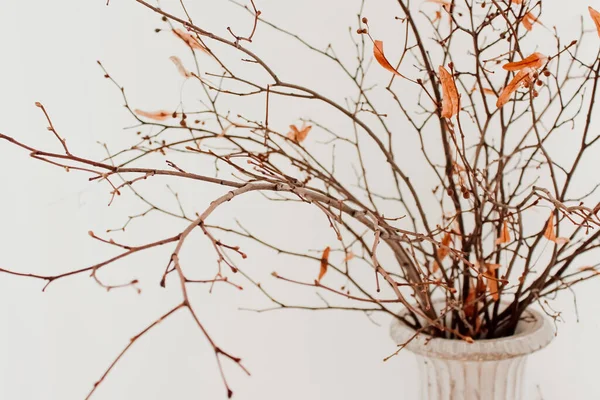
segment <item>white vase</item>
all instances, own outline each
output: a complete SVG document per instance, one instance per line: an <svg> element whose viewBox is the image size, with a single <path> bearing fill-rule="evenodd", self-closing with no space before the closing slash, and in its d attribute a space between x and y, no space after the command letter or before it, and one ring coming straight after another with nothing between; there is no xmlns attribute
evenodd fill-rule
<svg viewBox="0 0 600 400"><path fill-rule="evenodd" d="M535 310L527 310L519 323L515 335L505 338L475 341L471 344L464 341L439 338L432 338L422 333L407 345L402 351L407 350L415 355L420 371L420 400L524 400L525 364L530 354L548 345L554 336L554 331L548 318ZM392 338L399 345L407 342L416 332L398 320L394 320L391 327Z"/></svg>

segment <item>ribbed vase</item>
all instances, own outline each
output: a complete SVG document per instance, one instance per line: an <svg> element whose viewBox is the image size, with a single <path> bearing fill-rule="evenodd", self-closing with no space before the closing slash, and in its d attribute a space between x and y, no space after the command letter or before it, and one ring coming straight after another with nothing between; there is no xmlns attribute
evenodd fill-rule
<svg viewBox="0 0 600 400"><path fill-rule="evenodd" d="M405 348L416 356L420 372L420 400L526 400L524 389L526 360L530 354L548 345L554 336L553 328L547 317L534 310L527 310L517 328L515 335L506 338L476 341L471 344L464 341L439 338L432 339L423 333L409 343ZM397 344L404 344L414 335L414 331L396 319L391 325L391 334Z"/></svg>

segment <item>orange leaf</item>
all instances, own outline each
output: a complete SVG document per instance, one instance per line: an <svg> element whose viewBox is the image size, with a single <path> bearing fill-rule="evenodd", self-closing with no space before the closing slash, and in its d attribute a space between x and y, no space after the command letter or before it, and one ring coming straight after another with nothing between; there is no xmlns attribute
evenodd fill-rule
<svg viewBox="0 0 600 400"><path fill-rule="evenodd" d="M310 125L306 126L303 125L302 128L298 129L295 125L290 125L291 130L287 135L288 138L295 141L299 143L305 140L308 134L312 128Z"/></svg>
<svg viewBox="0 0 600 400"><path fill-rule="evenodd" d="M206 47L201 44L197 38L190 34L180 29L175 28L177 29L173 29L173 33L186 43L189 47L193 49L197 49L208 53Z"/></svg>
<svg viewBox="0 0 600 400"><path fill-rule="evenodd" d="M527 12L523 17L521 21L526 30L531 31L533 28L533 24L537 22L537 18L530 13L532 12Z"/></svg>
<svg viewBox="0 0 600 400"><path fill-rule="evenodd" d="M600 271L596 270L593 266L584 266L586 267L581 267L577 269L581 272L587 271L592 272L592 274L596 275L600 275Z"/></svg>
<svg viewBox="0 0 600 400"><path fill-rule="evenodd" d="M355 256L355 254L350 250L349 249L346 253L346 255L344 259L344 261L348 261L354 258Z"/></svg>
<svg viewBox="0 0 600 400"><path fill-rule="evenodd" d="M183 65L183 64L180 59L176 56L171 56L170 59L175 65L179 73L183 76L187 78L191 77L194 75L188 71Z"/></svg>
<svg viewBox="0 0 600 400"><path fill-rule="evenodd" d="M487 287L492 297L496 302L499 298L498 291L498 281L495 277L495 271L501 266L498 264L486 264L488 271L488 276L486 276L487 280Z"/></svg>
<svg viewBox="0 0 600 400"><path fill-rule="evenodd" d="M437 251L436 252L440 262L444 260L445 258L449 253L450 252L448 247L450 244L452 239L451 236L450 232L447 232L442 239L441 243L443 247L438 247ZM434 260L433 267L433 272L436 272L439 268L439 264L435 261Z"/></svg>
<svg viewBox="0 0 600 400"><path fill-rule="evenodd" d="M485 87L484 87L482 91L485 94L491 95L495 95L496 94L493 89ZM473 93L478 90L477 87L476 83L471 90L471 93Z"/></svg>
<svg viewBox="0 0 600 400"><path fill-rule="evenodd" d="M553 220L554 218L554 213L552 212L549 217L547 222L545 231L544 232L544 237L545 237L549 240L559 245L564 244L568 242L568 238L556 237Z"/></svg>
<svg viewBox="0 0 600 400"><path fill-rule="evenodd" d="M522 4L523 0L512 0L512 3L517 4Z"/></svg>
<svg viewBox="0 0 600 400"><path fill-rule="evenodd" d="M502 244L505 243L509 243L511 239L510 234L507 223L506 219L503 223L503 227L502 227L500 235L496 240L496 245Z"/></svg>
<svg viewBox="0 0 600 400"><path fill-rule="evenodd" d="M447 0L426 0L426 2L438 4L445 8L447 12L450 12L451 4L451 2Z"/></svg>
<svg viewBox="0 0 600 400"><path fill-rule="evenodd" d="M161 110L152 112L142 111L144 110L135 109L134 111L137 115L151 119L160 121L175 117L174 116L174 113L169 111Z"/></svg>
<svg viewBox="0 0 600 400"><path fill-rule="evenodd" d="M328 265L329 264L328 260L330 251L330 247L329 246L324 249L320 262L320 270L319 275L317 281L320 281L323 277L327 271Z"/></svg>
<svg viewBox="0 0 600 400"><path fill-rule="evenodd" d="M499 96L496 104L497 108L501 108L503 106L507 103L511 96L522 84L531 82L531 74L533 70L529 68L524 68L518 72L515 76L503 90Z"/></svg>
<svg viewBox="0 0 600 400"><path fill-rule="evenodd" d="M444 236L441 243L441 244L446 247L439 247L437 250L437 254L441 262L449 253L449 249L448 246L450 245L451 241L451 236L450 232L447 232Z"/></svg>
<svg viewBox="0 0 600 400"><path fill-rule="evenodd" d="M452 76L443 66L439 66L439 76L443 94L442 99L442 107L441 116L444 118L450 118L454 115L458 113L459 109L459 97L454 80Z"/></svg>
<svg viewBox="0 0 600 400"><path fill-rule="evenodd" d="M472 284L469 291L467 298L464 301L464 311L466 316L470 318L475 312L476 287L476 286Z"/></svg>
<svg viewBox="0 0 600 400"><path fill-rule="evenodd" d="M599 37L600 35L600 12L599 12L591 7L588 7L589 13L595 24L598 32Z"/></svg>
<svg viewBox="0 0 600 400"><path fill-rule="evenodd" d="M384 54L383 47L383 41L375 40L374 43L374 56L376 60L382 67L398 76L405 77L397 71L391 64L387 59Z"/></svg>
<svg viewBox="0 0 600 400"><path fill-rule="evenodd" d="M536 52L520 61L506 63L502 68L508 71L517 71L522 70L526 68L530 68L537 69L541 67L547 61L547 57L539 52Z"/></svg>

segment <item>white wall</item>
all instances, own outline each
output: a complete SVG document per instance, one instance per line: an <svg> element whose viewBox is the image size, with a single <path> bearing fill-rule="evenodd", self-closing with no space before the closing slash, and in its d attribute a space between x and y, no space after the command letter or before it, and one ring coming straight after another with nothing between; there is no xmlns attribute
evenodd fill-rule
<svg viewBox="0 0 600 400"><path fill-rule="evenodd" d="M21 1L0 0L0 131L42 148L57 149L34 102L42 101L72 149L90 156L102 157L97 141L115 144L131 143L133 132L121 129L131 123L115 88L103 79L95 60L100 59L127 90L134 104L146 109L167 108L177 103L181 81L167 57L184 52L181 44L166 34L157 36L152 30L161 25L158 17L130 0L112 0L108 8L103 0ZM82 399L129 338L179 300L179 289L172 283L166 290L157 286L168 255L168 249L137 256L108 269L101 277L114 282L139 277L142 295L130 290L103 291L92 279L82 276L60 280L41 293L42 282L0 274L0 399ZM378 327L364 315L335 312L279 311L259 314L237 310L239 306L259 308L269 305L256 290L239 291L220 285L211 296L201 286L192 292L203 321L222 347L243 358L253 377L247 378L233 365L226 363L226 370L237 399L414 399L417 376L411 356L406 352L384 364L381 358L396 350L388 335L388 318L375 317ZM115 253L87 236L89 230L100 232L123 223L126 217L144 209L134 197L125 195L109 208L107 187L87 182L85 174L66 173L30 159L26 153L0 141L0 267L46 274L87 266ZM136 344L97 391L95 399L220 399L226 397L209 346L188 318L181 314L167 321ZM595 281L578 287L580 323L576 322L569 293L553 304L564 312L565 324L559 324L559 335L549 349L532 356L529 371L530 397L548 400L569 398L592 399L600 397L596 374L600 347L596 338L600 322ZM263 15L305 35L312 42L324 47L328 35L338 44L347 39L347 25L355 25L357 2L256 0ZM265 203L259 195L222 210L214 221L229 221L244 213L266 233L280 230L279 244L292 246L302 237L305 248L320 248L331 235L318 213ZM264 27L259 27L256 47L288 76L310 76L333 93L337 85L313 65L302 64L285 41ZM248 247L247 269L290 298L318 302L313 291L281 288L269 278L269 272L283 268L316 268L301 260L279 257L258 247ZM196 23L222 33L227 25L247 31L251 22L243 13L225 14L226 2L204 0L193 6ZM568 41L576 31L579 13L587 15L587 2L574 0L569 5L546 3L545 25L561 24ZM152 216L118 237L135 244L180 229L181 223ZM220 189L179 186L184 204L192 211L200 211ZM383 30L396 11L393 0L368 0L365 14ZM206 268L213 268L214 255L197 236L197 257L189 259ZM177 207L159 179L147 187L162 205ZM308 104L301 112L320 112ZM159 231L148 231L151 223Z"/></svg>

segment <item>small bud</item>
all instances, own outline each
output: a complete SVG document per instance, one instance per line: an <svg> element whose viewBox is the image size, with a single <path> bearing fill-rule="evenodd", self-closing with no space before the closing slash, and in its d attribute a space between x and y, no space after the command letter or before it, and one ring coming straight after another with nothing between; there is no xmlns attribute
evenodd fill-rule
<svg viewBox="0 0 600 400"><path fill-rule="evenodd" d="M548 77L551 74L549 70L544 70L543 72L544 76Z"/></svg>
<svg viewBox="0 0 600 400"><path fill-rule="evenodd" d="M544 83L540 80L537 80L536 83L537 86L542 86L543 84Z"/></svg>
<svg viewBox="0 0 600 400"><path fill-rule="evenodd" d="M365 16L364 18L363 16L362 21L364 24L368 24L368 20Z"/></svg>

